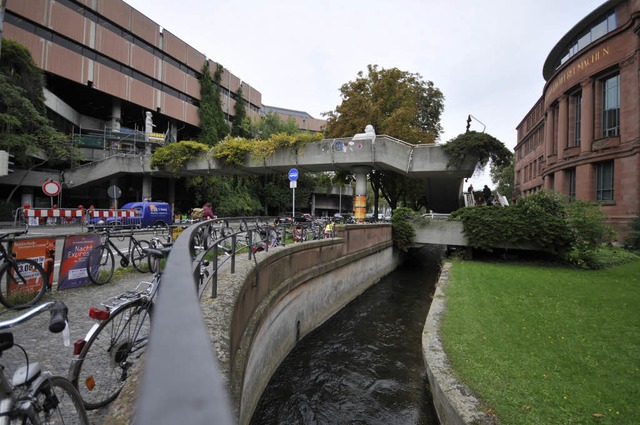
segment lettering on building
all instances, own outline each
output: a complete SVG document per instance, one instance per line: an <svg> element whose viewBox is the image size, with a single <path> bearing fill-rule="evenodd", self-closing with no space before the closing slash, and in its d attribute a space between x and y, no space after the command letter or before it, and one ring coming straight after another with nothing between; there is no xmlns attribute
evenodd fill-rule
<svg viewBox="0 0 640 425"><path fill-rule="evenodd" d="M604 48L593 51L589 54L583 56L569 68L567 69L554 80L547 93L549 95L553 94L559 87L574 78L579 73L581 73L586 70L592 65L609 55L609 46L602 47Z"/></svg>

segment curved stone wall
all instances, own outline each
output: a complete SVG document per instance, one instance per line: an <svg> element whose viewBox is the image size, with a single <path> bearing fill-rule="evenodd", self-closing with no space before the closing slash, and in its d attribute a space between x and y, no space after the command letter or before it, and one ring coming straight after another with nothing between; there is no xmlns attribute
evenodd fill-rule
<svg viewBox="0 0 640 425"><path fill-rule="evenodd" d="M380 279L395 269L400 262L400 256L392 247L390 224L336 226L336 238L295 244L258 254L255 262L244 261L237 263L235 274L225 273L219 277L218 297L214 299L202 299L201 304L230 394L239 424L247 424L271 376L298 341L321 324Z"/></svg>
<svg viewBox="0 0 640 425"><path fill-rule="evenodd" d="M423 331L422 341L423 355L428 376L433 400L441 425L496 424L495 418L489 415L482 410L479 400L473 395L470 389L455 379L443 348L439 330L440 325L445 309L445 295L451 264L446 262L442 268L440 276Z"/></svg>

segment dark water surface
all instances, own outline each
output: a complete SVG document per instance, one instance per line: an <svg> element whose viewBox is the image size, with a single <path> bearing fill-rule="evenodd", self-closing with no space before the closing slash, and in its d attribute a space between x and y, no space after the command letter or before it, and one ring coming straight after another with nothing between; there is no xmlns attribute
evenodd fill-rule
<svg viewBox="0 0 640 425"><path fill-rule="evenodd" d="M280 366L266 388L252 419L252 425L284 424L403 424L439 424L433 406L421 349L421 337L438 273L438 260L423 253L384 278L298 344Z"/></svg>

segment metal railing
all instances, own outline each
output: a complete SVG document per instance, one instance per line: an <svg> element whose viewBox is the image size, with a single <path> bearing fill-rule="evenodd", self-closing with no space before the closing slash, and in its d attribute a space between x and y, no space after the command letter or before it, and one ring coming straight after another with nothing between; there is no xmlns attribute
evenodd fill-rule
<svg viewBox="0 0 640 425"><path fill-rule="evenodd" d="M230 227L228 222L221 223L215 220L208 220L188 226L174 242L161 279L172 283L163 285L154 308L154 318L138 402L136 416L136 425L157 425L182 423L195 424L234 424L233 411L205 322L201 314L199 300L208 284L212 285L211 297L217 297L218 272L229 260L231 273L235 273L235 262L237 255L246 255L255 261L254 248L265 243L268 251L272 241L269 233L264 237L259 226L249 227L241 221L237 228ZM284 246L289 228L293 229L293 225L289 223L269 227L276 228ZM185 274L185 267L190 267L190 273Z"/></svg>

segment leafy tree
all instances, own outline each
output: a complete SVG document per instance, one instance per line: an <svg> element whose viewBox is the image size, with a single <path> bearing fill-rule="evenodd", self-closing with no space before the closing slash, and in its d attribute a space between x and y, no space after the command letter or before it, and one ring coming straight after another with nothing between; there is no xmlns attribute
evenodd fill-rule
<svg viewBox="0 0 640 425"><path fill-rule="evenodd" d="M229 133L229 129L224 119L224 114L222 108L220 85L221 74L223 70L222 66L218 64L213 79L212 79L209 65L209 61L205 61L202 70L202 75L200 79L200 104L199 108L200 128L200 133L199 140L208 145L215 145Z"/></svg>
<svg viewBox="0 0 640 425"><path fill-rule="evenodd" d="M461 134L447 142L442 147L449 157L448 167L458 167L470 161L475 161L476 165L476 171L480 171L490 162L499 169L506 167L510 164L513 158L513 153L500 141L494 137L486 133L481 133L474 131L471 131Z"/></svg>
<svg viewBox="0 0 640 425"><path fill-rule="evenodd" d="M56 131L47 117L44 99L44 80L42 72L35 64L27 48L14 41L7 39L2 42L0 69L0 149L5 150L14 155L14 161L17 166L26 170L21 180L8 195L6 202L10 202L15 192L33 169L46 164L50 167L68 166L77 163L82 157L80 150L73 146L68 137Z"/></svg>
<svg viewBox="0 0 640 425"><path fill-rule="evenodd" d="M243 99L243 93L242 86L240 86L237 91L237 99L235 105L235 113L232 121L231 136L237 137L248 138L252 137L251 122L247 115L246 108L246 100Z"/></svg>
<svg viewBox="0 0 640 425"><path fill-rule="evenodd" d="M372 124L377 134L388 134L411 143L434 143L441 134L440 116L444 108L444 97L440 90L430 81L423 81L421 74L411 73L394 68L388 69L380 68L376 65L369 65L367 75L360 71L356 80L345 84L340 88L342 102L335 110L322 114L328 118L325 130L327 137L347 137L363 131L367 124ZM401 199L420 199L424 197L424 188L419 184L413 184L408 177L390 172L376 171L368 175L375 194L380 192L393 210Z"/></svg>
<svg viewBox="0 0 640 425"><path fill-rule="evenodd" d="M367 77L361 70L356 80L345 84L340 89L342 102L335 110L324 113L327 118L326 133L328 137L346 137L362 132L367 124L372 124L378 134L388 134L411 143L434 143L441 133L440 117L444 107L444 97L440 90L430 81L423 81L420 74L406 72L396 68L386 69L379 69L377 65L369 65Z"/></svg>
<svg viewBox="0 0 640 425"><path fill-rule="evenodd" d="M274 135L281 133L292 135L300 132L298 126L293 117L289 117L286 121L281 119L275 112L270 111L261 117L260 121L255 125L254 134L258 139L264 140L269 139Z"/></svg>
<svg viewBox="0 0 640 425"><path fill-rule="evenodd" d="M496 184L496 191L503 195L508 199L513 199L514 181L515 177L514 172L514 159L512 157L508 165L501 167L498 166L492 162L490 168L490 173L492 181Z"/></svg>

